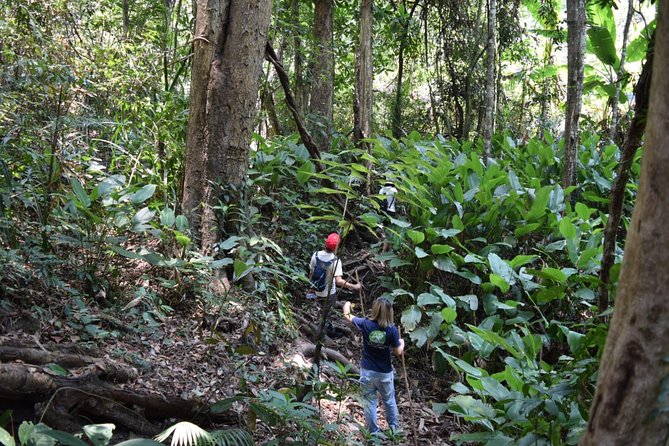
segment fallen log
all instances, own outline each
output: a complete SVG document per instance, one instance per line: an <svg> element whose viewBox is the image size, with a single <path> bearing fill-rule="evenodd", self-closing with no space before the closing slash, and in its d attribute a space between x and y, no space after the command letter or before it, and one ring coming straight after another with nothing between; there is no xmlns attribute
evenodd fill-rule
<svg viewBox="0 0 669 446"><path fill-rule="evenodd" d="M204 427L209 425L213 422L225 424L240 424L237 415L229 413L213 414L209 412L208 405L200 401L186 400L181 398L157 395L145 395L117 388L107 382L101 380L97 372L74 377L57 375L47 367L34 366L16 363L0 364L0 407L11 407L12 401L29 401L35 404L38 418L43 416L44 422L54 428L70 432L80 431L82 425L92 422L113 422L139 435L152 436L160 432L161 428L155 422L173 418L192 421Z"/></svg>
<svg viewBox="0 0 669 446"><path fill-rule="evenodd" d="M328 348L321 348L321 359L338 362L345 366L349 366L352 373L359 375L360 369L341 353L335 350ZM299 348L302 354L306 357L313 358L316 353L316 345L308 343L302 343Z"/></svg>
<svg viewBox="0 0 669 446"><path fill-rule="evenodd" d="M138 377L138 371L131 367L120 365L109 359L101 359L88 356L75 354L54 352L26 347L0 346L0 362L6 363L19 361L31 365L56 364L65 368L79 368L93 365L97 368L100 378L117 382L128 382L134 380Z"/></svg>

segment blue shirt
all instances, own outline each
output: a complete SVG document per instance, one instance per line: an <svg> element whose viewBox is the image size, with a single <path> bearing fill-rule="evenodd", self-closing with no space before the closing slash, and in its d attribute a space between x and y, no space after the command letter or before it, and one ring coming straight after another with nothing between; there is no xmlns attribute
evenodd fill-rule
<svg viewBox="0 0 669 446"><path fill-rule="evenodd" d="M375 321L365 318L353 317L352 324L363 334L363 351L362 355L361 368L382 373L387 373L392 372L391 351L391 347L396 348L400 346L399 333L397 327L393 325L383 328Z"/></svg>

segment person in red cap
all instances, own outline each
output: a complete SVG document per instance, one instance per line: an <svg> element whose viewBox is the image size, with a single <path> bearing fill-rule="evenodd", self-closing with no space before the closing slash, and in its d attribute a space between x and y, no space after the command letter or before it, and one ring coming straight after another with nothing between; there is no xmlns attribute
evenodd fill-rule
<svg viewBox="0 0 669 446"><path fill-rule="evenodd" d="M343 273L340 259L336 257L335 253L340 242L340 236L336 233L332 233L325 239L325 250L319 250L312 255L310 262L310 275L312 284L313 292L317 297L324 297L328 296L328 290L331 297L337 293L337 287L345 288L356 291L361 289L361 284L349 282L343 279Z"/></svg>

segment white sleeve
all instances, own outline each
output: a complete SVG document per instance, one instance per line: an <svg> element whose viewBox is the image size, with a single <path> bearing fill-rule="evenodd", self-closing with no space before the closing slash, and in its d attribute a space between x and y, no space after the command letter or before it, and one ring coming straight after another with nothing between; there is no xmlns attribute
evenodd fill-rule
<svg viewBox="0 0 669 446"><path fill-rule="evenodd" d="M334 262L335 262L335 271L334 275L335 277L339 276L343 276L342 262L341 261L339 258L336 258Z"/></svg>
<svg viewBox="0 0 669 446"><path fill-rule="evenodd" d="M310 260L309 266L310 274L315 269L316 263L316 258L317 252L314 252Z"/></svg>

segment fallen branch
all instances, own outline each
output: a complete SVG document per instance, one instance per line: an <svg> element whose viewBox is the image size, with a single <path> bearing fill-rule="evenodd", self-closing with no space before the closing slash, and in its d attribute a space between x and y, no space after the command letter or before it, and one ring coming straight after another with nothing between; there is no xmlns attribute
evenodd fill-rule
<svg viewBox="0 0 669 446"><path fill-rule="evenodd" d="M344 355L337 351L329 348L321 348L321 359L338 362L345 366L350 366L350 371L355 374L359 375L360 369L348 359ZM299 346L300 351L305 357L314 358L316 351L316 345L312 344L304 343Z"/></svg>

